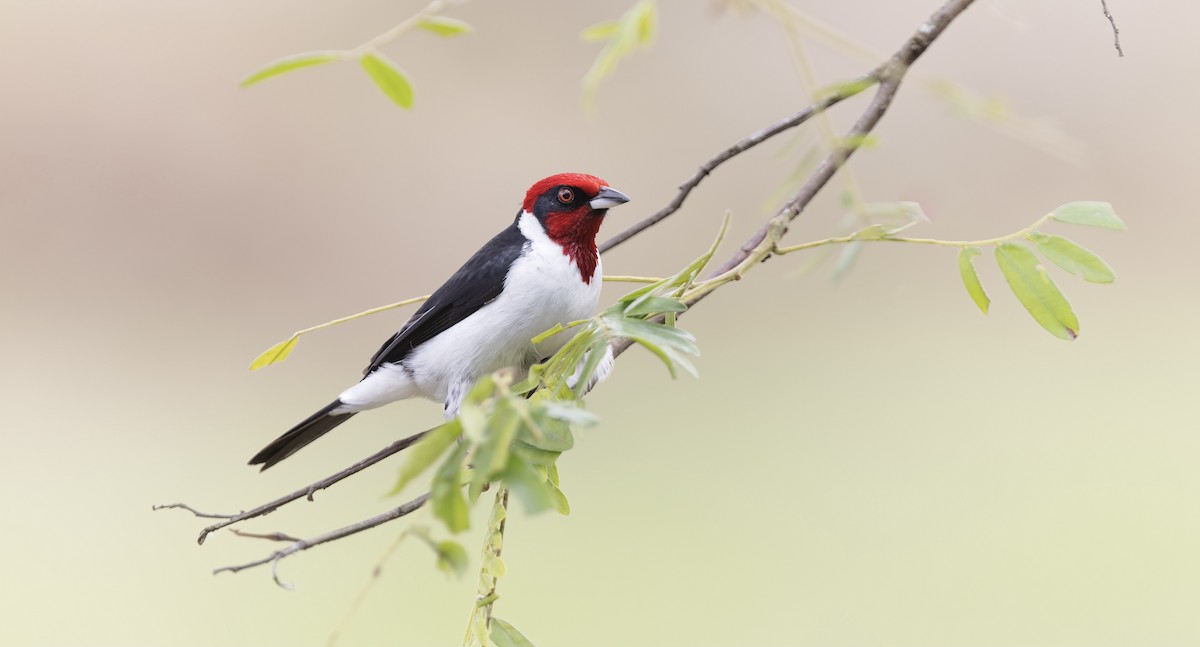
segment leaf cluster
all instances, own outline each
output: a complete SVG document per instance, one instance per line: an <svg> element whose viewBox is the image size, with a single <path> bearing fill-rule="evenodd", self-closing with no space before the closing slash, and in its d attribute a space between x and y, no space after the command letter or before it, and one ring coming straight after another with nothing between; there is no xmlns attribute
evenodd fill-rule
<svg viewBox="0 0 1200 647"><path fill-rule="evenodd" d="M419 14L415 19L401 24L398 28L353 50L327 50L307 52L284 57L267 63L250 73L240 84L243 88L254 85L264 80L295 70L338 61L357 61L370 79L394 104L407 109L412 107L414 98L413 86L407 73L398 64L377 50L378 45L411 28L420 29L441 37L452 37L469 33L473 28L466 22L445 16L433 15L424 16Z"/></svg>
<svg viewBox="0 0 1200 647"><path fill-rule="evenodd" d="M1015 240L998 240L993 243L995 260L1013 294L1039 325L1058 338L1073 341L1079 334L1079 322L1075 312L1034 251L1040 252L1043 257L1069 273L1081 275L1084 280L1096 283L1112 283L1116 275L1109 265L1093 252L1062 236L1036 231L1039 225L1049 219L1072 224L1122 230L1126 227L1107 202L1073 202L1062 205L1021 236L1034 247ZM958 256L958 270L968 294L985 315L991 302L974 267L973 258L981 253L979 245L962 246Z"/></svg>

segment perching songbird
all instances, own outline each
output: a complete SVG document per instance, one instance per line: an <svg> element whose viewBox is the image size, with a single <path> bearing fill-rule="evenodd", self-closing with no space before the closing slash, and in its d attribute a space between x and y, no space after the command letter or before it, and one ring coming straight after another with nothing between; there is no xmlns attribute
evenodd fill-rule
<svg viewBox="0 0 1200 647"><path fill-rule="evenodd" d="M541 179L527 191L522 208L513 223L490 240L457 270L373 356L360 381L257 453L249 463L269 468L362 411L419 395L443 403L446 419L455 417L465 394L479 377L506 367L516 368L520 380L532 365L558 351L574 333L568 330L534 345L531 339L557 325L593 316L603 281L595 237L609 208L628 202L629 198L593 175L566 173ZM598 373L605 373L611 364L611 352Z"/></svg>

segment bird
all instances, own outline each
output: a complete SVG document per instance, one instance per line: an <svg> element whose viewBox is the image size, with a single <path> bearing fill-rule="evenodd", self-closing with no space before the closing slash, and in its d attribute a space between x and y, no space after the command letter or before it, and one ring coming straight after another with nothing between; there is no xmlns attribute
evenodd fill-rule
<svg viewBox="0 0 1200 647"><path fill-rule="evenodd" d="M516 380L524 379L530 366L550 356L567 342L574 333L567 329L534 345L532 338L559 325L592 316L598 303L603 274L595 237L609 209L630 201L628 197L597 176L579 173L561 173L539 180L527 190L521 207L512 223L477 250L373 355L360 381L266 446L248 462L266 470L363 411L417 396L442 402L445 419L454 419L467 392L479 378L506 367L516 370ZM597 371L600 380L612 366L611 348Z"/></svg>

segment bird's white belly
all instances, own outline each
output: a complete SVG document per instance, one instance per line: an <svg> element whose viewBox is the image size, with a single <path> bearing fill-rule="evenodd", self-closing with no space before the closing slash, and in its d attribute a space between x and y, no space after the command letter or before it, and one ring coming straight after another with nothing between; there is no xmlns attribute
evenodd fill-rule
<svg viewBox="0 0 1200 647"><path fill-rule="evenodd" d="M584 283L578 268L560 246L549 239L539 223L531 215L523 214L518 226L530 241L528 252L517 260L507 275L504 289L498 297L446 331L419 346L402 363L423 396L447 403L449 409L455 410L462 395L479 377L505 367L517 368L519 380L532 364L554 353L570 339L571 333L559 334L534 346L532 338L559 324L590 317L594 313L602 284L602 274L599 262L589 283Z"/></svg>

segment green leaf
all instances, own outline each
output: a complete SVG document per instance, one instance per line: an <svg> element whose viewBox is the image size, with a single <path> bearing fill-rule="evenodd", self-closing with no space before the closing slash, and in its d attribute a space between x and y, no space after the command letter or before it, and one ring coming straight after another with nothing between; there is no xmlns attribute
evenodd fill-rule
<svg viewBox="0 0 1200 647"><path fill-rule="evenodd" d="M468 554L464 547L453 541L447 540L436 543L437 563L438 570L460 577L465 574L468 564Z"/></svg>
<svg viewBox="0 0 1200 647"><path fill-rule="evenodd" d="M490 555L485 558L483 569L495 578L503 578L506 574L506 564L500 555Z"/></svg>
<svg viewBox="0 0 1200 647"><path fill-rule="evenodd" d="M512 445L516 438L521 419L511 400L505 400L497 404L488 423L484 440L479 446L472 460L474 471L472 475L472 493L482 491L482 486L496 478L507 465ZM519 404L523 406L525 401L520 399Z"/></svg>
<svg viewBox="0 0 1200 647"><path fill-rule="evenodd" d="M645 0L639 3L636 16L638 41L642 46L649 46L653 41L657 31L657 10L656 5L653 1Z"/></svg>
<svg viewBox="0 0 1200 647"><path fill-rule="evenodd" d="M434 517L443 521L450 532L457 533L467 529L469 525L469 508L461 487L461 479L462 453L453 449L436 472L431 490L431 499Z"/></svg>
<svg viewBox="0 0 1200 647"><path fill-rule="evenodd" d="M521 457L521 459L531 464L544 466L553 465L560 456L562 452L546 450L531 446L523 441L518 441L513 447L513 453Z"/></svg>
<svg viewBox="0 0 1200 647"><path fill-rule="evenodd" d="M406 75L394 62L377 52L372 52L364 55L361 60L362 66L381 91L395 103L404 108L411 108L413 104L413 89Z"/></svg>
<svg viewBox="0 0 1200 647"><path fill-rule="evenodd" d="M884 225L878 224L874 224L854 232L851 236L851 240L855 241L864 240L879 240L885 238L888 234L888 230Z"/></svg>
<svg viewBox="0 0 1200 647"><path fill-rule="evenodd" d="M860 240L856 240L845 245L842 251L840 252L832 274L832 280L837 281L848 275L862 252L864 243Z"/></svg>
<svg viewBox="0 0 1200 647"><path fill-rule="evenodd" d="M552 505L556 512L564 516L569 516L570 512L570 505L565 495L557 485L549 483L553 500Z"/></svg>
<svg viewBox="0 0 1200 647"><path fill-rule="evenodd" d="M620 22L613 20L601 22L590 26L582 31L580 36L583 41L590 42L600 42L609 40L616 36L620 29Z"/></svg>
<svg viewBox="0 0 1200 647"><path fill-rule="evenodd" d="M458 437L462 430L461 424L457 419L446 423L432 430L423 438L407 451L408 459L399 472L397 482L387 496L393 496L397 494L413 479L434 463Z"/></svg>
<svg viewBox="0 0 1200 647"><path fill-rule="evenodd" d="M599 416L584 409L576 403L568 401L546 401L540 409L547 417L582 427L590 427L596 425L599 421Z"/></svg>
<svg viewBox="0 0 1200 647"><path fill-rule="evenodd" d="M650 315L671 312L685 312L688 306L678 299L649 295L645 295L630 305L624 312L625 316L629 317Z"/></svg>
<svg viewBox="0 0 1200 647"><path fill-rule="evenodd" d="M1081 274L1085 281L1097 283L1112 283L1115 279L1115 274L1111 267L1095 254L1089 250L1061 236L1034 232L1027 237L1034 242L1045 257L1066 271L1073 274Z"/></svg>
<svg viewBox="0 0 1200 647"><path fill-rule="evenodd" d="M534 647L533 643L529 640L514 627L509 623L497 617L493 617L491 623L491 628L489 634L491 641L498 647Z"/></svg>
<svg viewBox="0 0 1200 647"><path fill-rule="evenodd" d="M983 313L987 314L990 301L981 283L972 259L981 253L978 247L965 247L958 253L958 267L962 281L972 299Z"/></svg>
<svg viewBox="0 0 1200 647"><path fill-rule="evenodd" d="M1065 340L1072 340L1078 335L1079 325L1077 318L1066 298L1059 290L1031 250L1018 243L1006 242L996 246L995 257L997 262L1015 296L1039 324L1053 335Z"/></svg>
<svg viewBox="0 0 1200 647"><path fill-rule="evenodd" d="M681 329L650 321L624 317L618 318L605 318L605 323L616 337L626 337L641 343L650 343L658 345L671 347L692 355L699 355L699 349L695 343L695 338L689 333Z"/></svg>
<svg viewBox="0 0 1200 647"><path fill-rule="evenodd" d="M1116 214L1111 204L1104 202L1084 201L1063 204L1050 215L1056 220L1066 223L1099 227L1117 230L1125 230L1126 226Z"/></svg>
<svg viewBox="0 0 1200 647"><path fill-rule="evenodd" d="M289 356L298 341L298 337L295 336L278 343L260 354L250 365L249 370L253 371L274 363L281 362Z"/></svg>
<svg viewBox="0 0 1200 647"><path fill-rule="evenodd" d="M452 37L469 33L473 30L472 26L464 21L444 16L430 16L421 21L417 26L422 29L442 37Z"/></svg>
<svg viewBox="0 0 1200 647"><path fill-rule="evenodd" d="M920 222L928 222L929 220L919 203L913 202L900 201L896 202L868 203L861 208L869 221L885 226L887 235L894 235Z"/></svg>
<svg viewBox="0 0 1200 647"><path fill-rule="evenodd" d="M528 512L533 513L539 512L553 507L555 500L551 490L554 486L545 479L530 465L523 461L519 452L510 455L510 461L503 478L504 484L520 499Z"/></svg>
<svg viewBox="0 0 1200 647"><path fill-rule="evenodd" d="M248 87L261 81L293 70L331 62L342 59L346 53L339 51L313 51L289 56L274 60L256 69L240 82L240 87Z"/></svg>
<svg viewBox="0 0 1200 647"><path fill-rule="evenodd" d="M529 446L540 450L559 453L570 450L573 446L573 436L568 423L546 416L542 416L536 431L527 425L523 425L519 427L518 437L521 442Z"/></svg>

